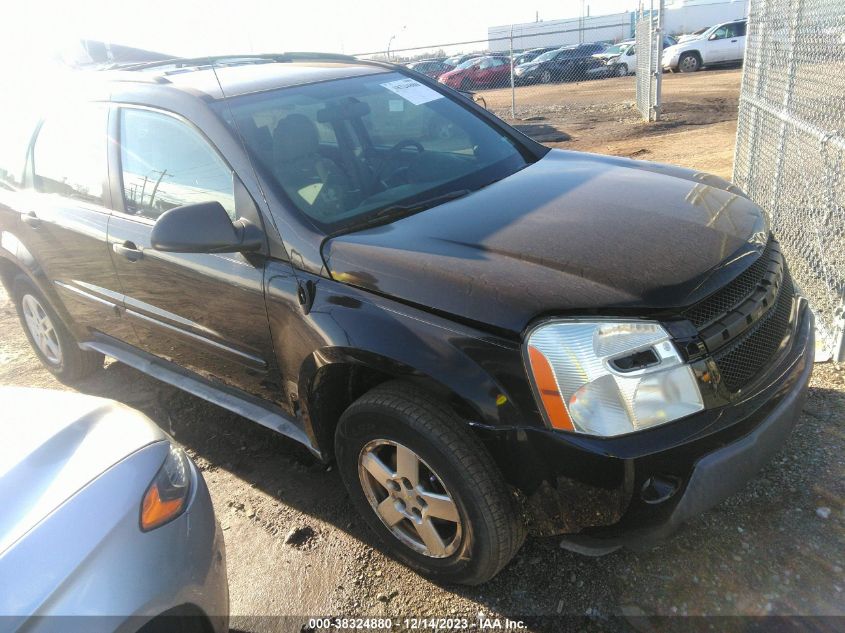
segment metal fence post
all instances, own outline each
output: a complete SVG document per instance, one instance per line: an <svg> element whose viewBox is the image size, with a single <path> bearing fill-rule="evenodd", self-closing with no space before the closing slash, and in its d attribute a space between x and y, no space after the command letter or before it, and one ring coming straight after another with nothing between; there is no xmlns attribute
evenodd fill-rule
<svg viewBox="0 0 845 633"><path fill-rule="evenodd" d="M660 114L660 110L662 102L662 62L663 40L663 29L665 5L665 0L659 0L657 23L657 27L654 36L656 39L656 47L654 77L654 90L653 121L658 121Z"/></svg>
<svg viewBox="0 0 845 633"><path fill-rule="evenodd" d="M511 118L515 120L515 90L514 67L513 31L513 26L511 24L509 44L510 42L510 76L511 98Z"/></svg>

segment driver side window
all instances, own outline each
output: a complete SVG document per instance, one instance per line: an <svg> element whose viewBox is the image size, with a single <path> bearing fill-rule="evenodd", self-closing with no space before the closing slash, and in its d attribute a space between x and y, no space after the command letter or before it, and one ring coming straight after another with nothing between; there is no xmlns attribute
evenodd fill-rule
<svg viewBox="0 0 845 633"><path fill-rule="evenodd" d="M184 123L168 115L139 109L122 108L120 116L120 148L125 212L155 220L170 208L200 202L219 201L232 219L236 218L232 172L215 151L199 133Z"/></svg>
<svg viewBox="0 0 845 633"><path fill-rule="evenodd" d="M712 39L717 40L724 39L728 37L729 27L727 26L720 26L714 33Z"/></svg>

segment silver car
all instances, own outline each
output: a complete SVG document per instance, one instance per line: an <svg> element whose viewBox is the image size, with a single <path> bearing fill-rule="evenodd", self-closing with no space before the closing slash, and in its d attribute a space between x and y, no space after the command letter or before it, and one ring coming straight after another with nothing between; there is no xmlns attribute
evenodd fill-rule
<svg viewBox="0 0 845 633"><path fill-rule="evenodd" d="M228 593L223 539L205 482L193 462L145 415L112 401L73 393L0 387L0 631L126 631L193 630L221 633L228 628Z"/></svg>

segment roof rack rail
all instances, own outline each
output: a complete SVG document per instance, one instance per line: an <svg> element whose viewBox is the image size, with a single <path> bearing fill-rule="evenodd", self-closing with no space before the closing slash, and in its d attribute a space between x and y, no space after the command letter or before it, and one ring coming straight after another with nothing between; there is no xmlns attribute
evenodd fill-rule
<svg viewBox="0 0 845 633"><path fill-rule="evenodd" d="M361 61L353 56L333 53L307 52L287 52L283 53L206 56L187 58L175 58L144 62L119 64L115 64L105 67L106 70L136 71L159 70L167 74L208 67L213 65L230 66L263 63L287 63L301 61Z"/></svg>

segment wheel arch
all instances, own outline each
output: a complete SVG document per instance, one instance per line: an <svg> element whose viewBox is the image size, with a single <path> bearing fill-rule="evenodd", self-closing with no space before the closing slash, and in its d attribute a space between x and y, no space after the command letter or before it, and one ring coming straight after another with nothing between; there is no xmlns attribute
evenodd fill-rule
<svg viewBox="0 0 845 633"><path fill-rule="evenodd" d="M686 56L691 54L697 58L699 62L699 64L703 65L703 57L701 53L698 49L691 49L681 53L679 56L679 66L680 64L680 59Z"/></svg>
<svg viewBox="0 0 845 633"><path fill-rule="evenodd" d="M405 380L439 401L447 403L457 417L467 423L481 419L483 415L478 407L436 378L422 372L407 364L382 354L349 348L331 348L318 351L308 357L303 364L299 382L300 403L308 434L325 459L332 459L334 451L334 434L341 415L351 404L365 393L379 385L392 380Z"/></svg>
<svg viewBox="0 0 845 633"><path fill-rule="evenodd" d="M14 300L15 281L19 276L23 276L39 290L53 309L69 329L74 329L74 322L57 292L35 259L24 245L11 232L3 232L2 236L3 244L0 248L0 280L11 300ZM13 248L14 252L8 248Z"/></svg>

